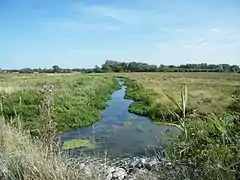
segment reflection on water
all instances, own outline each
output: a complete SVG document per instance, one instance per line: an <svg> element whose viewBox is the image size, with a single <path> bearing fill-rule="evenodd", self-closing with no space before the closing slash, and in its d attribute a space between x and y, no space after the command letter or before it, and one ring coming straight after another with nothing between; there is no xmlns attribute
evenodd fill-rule
<svg viewBox="0 0 240 180"><path fill-rule="evenodd" d="M169 140L174 137L178 134L178 130L174 127L170 126L158 125L154 124L149 118L141 116L136 115L128 112L129 105L134 101L125 99L124 98L126 87L123 85L121 89L112 94L111 99L107 102L108 106L105 110L102 111L102 120L89 127L73 130L61 134L62 141L68 141L74 139L90 139L96 143L96 147L94 153L100 154L107 150L108 156L113 157L121 157L145 155L146 156L151 154L155 148L164 148ZM118 79L119 82L122 86L123 82Z"/></svg>

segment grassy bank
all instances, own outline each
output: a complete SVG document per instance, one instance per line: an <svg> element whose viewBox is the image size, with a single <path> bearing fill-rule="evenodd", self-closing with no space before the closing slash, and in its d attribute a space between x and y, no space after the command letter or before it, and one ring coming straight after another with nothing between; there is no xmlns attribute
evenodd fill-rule
<svg viewBox="0 0 240 180"><path fill-rule="evenodd" d="M156 121L161 120L172 121L176 120L169 111L169 109L181 116L181 113L175 103L172 102L171 98L177 101L177 103L181 104L181 94L183 85L186 84L187 88L187 98L186 115L196 114L200 116L206 116L212 113L229 112L229 106L234 101L233 92L239 89L240 79L240 74L212 73L131 73L121 74L121 76L126 77L125 82L128 87L126 97L136 101L130 106L130 111L142 115L146 115Z"/></svg>
<svg viewBox="0 0 240 180"><path fill-rule="evenodd" d="M122 74L126 77L125 82L128 87L126 97L136 101L131 105L129 110L134 113L148 116L158 123L158 121L173 122L182 132L181 134L166 151L173 164L184 164L188 166L187 170L188 178L193 179L239 179L240 175L240 108L240 76L237 74L176 74L169 73L164 74L160 73L153 74L149 73L143 74L141 73L137 74ZM183 105L185 110L185 115L183 115ZM182 87L185 84L187 84L183 90Z"/></svg>
<svg viewBox="0 0 240 180"><path fill-rule="evenodd" d="M88 126L99 120L101 117L100 111L106 107L106 100L110 99L110 94L120 87L117 82L113 77L111 77L88 75L76 75L35 75L15 77L14 76L2 77L1 88L1 113L6 119L8 121L17 116L22 121L23 129L30 129L32 133L34 133L42 128L44 117L41 117L42 111L48 111L50 117L56 125L58 131L64 131L70 129Z"/></svg>
<svg viewBox="0 0 240 180"><path fill-rule="evenodd" d="M184 130L180 136L174 141L167 151L170 159L173 163L187 164L189 168L188 172L191 178L189 179L218 179L225 180L223 179L234 180L240 178L240 132L240 115L222 114L213 115L204 120L197 118L192 118L184 119L182 123L179 123Z"/></svg>

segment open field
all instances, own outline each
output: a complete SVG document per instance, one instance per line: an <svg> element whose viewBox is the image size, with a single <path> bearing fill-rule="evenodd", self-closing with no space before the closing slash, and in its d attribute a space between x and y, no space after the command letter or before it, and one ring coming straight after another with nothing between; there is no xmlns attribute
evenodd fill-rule
<svg viewBox="0 0 240 180"><path fill-rule="evenodd" d="M100 111L106 107L106 100L110 98L110 94L120 87L114 77L123 77L127 87L126 97L135 100L131 105L129 110L135 113L148 116L155 122L162 121L169 122L181 130L181 134L165 149L166 155L164 161L169 162L167 166L156 167L156 171L144 174L140 179L207 179L234 180L240 178L240 98L240 74L214 73L125 73L117 74L111 73L109 74L90 74L39 75L0 75L0 86L1 92L0 147L0 177L13 180L20 179L105 179L107 171L100 171L106 164L99 164L91 157L86 157L86 161L78 159L77 162L63 156L62 150L57 147L51 136L55 136L57 131L61 131L88 126L100 119L101 115ZM80 161L93 167L92 171L86 174L79 166ZM40 138L33 138L26 129L32 133L39 133ZM184 108L186 116L182 114ZM4 120L11 123L5 124ZM181 88L186 84L185 89Z"/></svg>
<svg viewBox="0 0 240 180"><path fill-rule="evenodd" d="M81 74L22 74L18 73L12 74L14 73L10 74L0 74L0 91L2 92L9 93L24 89L33 89L40 88L44 85L51 84L64 84L64 83L76 80Z"/></svg>
<svg viewBox="0 0 240 180"><path fill-rule="evenodd" d="M23 126L33 131L41 128L42 120L40 116L42 111L52 111L51 118L56 124L58 131L63 131L69 129L88 126L92 124L101 118L100 110L104 109L106 106L106 100L110 98L110 94L119 87L115 79L111 77L75 74L67 75L22 75L21 76L15 75L7 75L9 74L0 76L1 80L0 86L1 88L1 114L8 120L17 116L24 122Z"/></svg>
<svg viewBox="0 0 240 180"><path fill-rule="evenodd" d="M176 108L172 101L167 97L165 93L169 95L179 103L181 102L181 94L184 83L187 87L187 111L195 111L199 114L205 115L211 113L216 113L223 112L227 111L228 107L233 100L232 94L236 89L240 88L240 74L220 73L129 73L119 75L126 77L134 81L128 82L129 88L127 95L129 98L139 101L134 103L130 110L133 112L150 116L153 120L165 118L164 113L159 112L166 112L168 108L174 109Z"/></svg>

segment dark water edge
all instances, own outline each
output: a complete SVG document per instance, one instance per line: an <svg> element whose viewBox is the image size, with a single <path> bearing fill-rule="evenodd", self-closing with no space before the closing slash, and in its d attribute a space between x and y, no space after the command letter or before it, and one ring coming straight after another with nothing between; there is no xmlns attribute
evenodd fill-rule
<svg viewBox="0 0 240 180"><path fill-rule="evenodd" d="M165 125L158 125L153 123L149 118L137 115L129 112L129 106L135 101L128 99L124 99L126 88L123 83L118 77L118 81L122 87L120 90L118 90L111 95L111 100L107 101L108 107L102 111L102 119L91 126L84 128L77 129L62 133L61 138L62 142L69 141L76 139L86 139L90 141L96 145L95 149L88 150L85 148L76 148L67 152L72 155L77 155L80 153L82 153L93 156L102 156L106 154L108 157L117 158L123 158L139 156L154 156L158 153L161 153L162 151L167 145L170 140L178 135L179 131L176 127Z"/></svg>

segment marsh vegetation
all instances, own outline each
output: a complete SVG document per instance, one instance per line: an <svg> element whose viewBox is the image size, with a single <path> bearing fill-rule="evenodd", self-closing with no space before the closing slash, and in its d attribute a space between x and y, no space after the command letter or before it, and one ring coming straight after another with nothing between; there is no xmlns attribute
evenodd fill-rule
<svg viewBox="0 0 240 180"><path fill-rule="evenodd" d="M186 179L239 179L240 171L240 75L228 73L128 73L113 74L94 75L74 74L68 75L64 74L60 75L14 75L6 74L0 76L1 103L0 164L0 178L13 180L22 179L104 179L106 175L104 163L98 163L90 157L80 157L74 160L64 156L62 151L80 146L93 148L94 144L88 140L73 140L68 142L61 147L53 143L58 143L56 138L57 132L89 126L101 119L101 111L107 107L106 101L110 98L110 94L120 88L115 78L121 76L127 86L126 98L135 100L129 108L130 112L150 117L157 124L167 123L179 128L181 132L164 151L166 155L165 158L171 165L157 167L154 172L144 174L138 179L175 179L179 178ZM87 174L80 166L88 161L92 168ZM123 123L123 127L130 128L135 124L129 120ZM144 126L136 126L139 132L146 131Z"/></svg>
<svg viewBox="0 0 240 180"><path fill-rule="evenodd" d="M58 131L65 131L69 129L74 129L91 125L96 121L100 120L101 116L100 110L103 110L106 106L106 100L110 98L111 93L118 89L119 85L113 77L104 77L80 75L31 75L15 76L7 75L2 77L1 88L2 88L1 95L1 113L7 121L17 116L21 119L23 127L32 131L32 133L36 133L41 128L41 109L40 105L42 102L45 95L47 94L47 100L52 102L46 102L52 110L51 117L56 124Z"/></svg>
<svg viewBox="0 0 240 180"><path fill-rule="evenodd" d="M235 179L239 178L240 168L239 150L240 146L240 110L239 106L240 78L239 74L183 73L185 74L173 73L137 73L133 74L124 74L125 81L129 88L126 97L136 100L130 107L129 111L139 114L149 116L157 123L165 122L175 125L181 129L182 133L167 150L170 159L174 162L189 164L193 167L189 169L189 175L190 179Z"/></svg>

